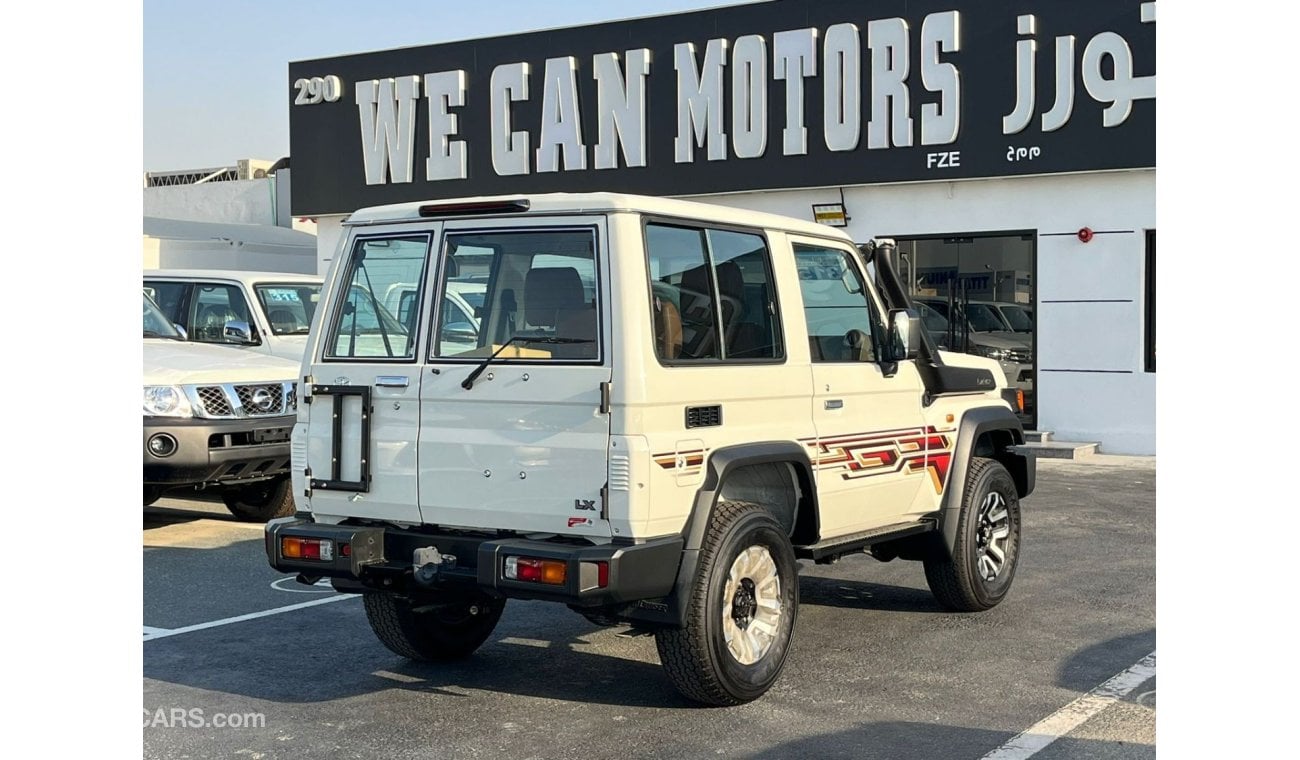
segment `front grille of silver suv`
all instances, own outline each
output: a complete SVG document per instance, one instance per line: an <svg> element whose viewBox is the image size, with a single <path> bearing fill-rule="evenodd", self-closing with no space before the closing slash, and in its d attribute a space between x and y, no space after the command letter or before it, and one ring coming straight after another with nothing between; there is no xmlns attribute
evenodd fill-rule
<svg viewBox="0 0 1300 760"><path fill-rule="evenodd" d="M186 390L197 417L220 419L280 416L297 412L297 382L275 382L269 383L228 384L189 386Z"/></svg>

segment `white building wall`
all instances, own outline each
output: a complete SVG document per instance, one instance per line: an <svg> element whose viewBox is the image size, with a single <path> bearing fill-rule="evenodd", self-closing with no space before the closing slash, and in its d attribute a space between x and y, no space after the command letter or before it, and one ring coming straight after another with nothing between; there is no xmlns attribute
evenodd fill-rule
<svg viewBox="0 0 1300 760"><path fill-rule="evenodd" d="M273 225L277 224L274 179L266 178L144 188L144 216L197 221Z"/></svg>
<svg viewBox="0 0 1300 760"><path fill-rule="evenodd" d="M844 201L851 219L846 231L860 243L877 236L909 236L1031 230L1037 233L1036 315L1038 348L1037 403L1039 429L1053 431L1059 440L1100 441L1102 452L1130 454L1155 454L1155 375L1144 371L1143 342L1145 230L1156 228L1154 170L858 187L844 188ZM839 188L692 197L697 200L812 219L812 204L840 202ZM1075 233L1085 226L1097 233L1090 243L1080 243Z"/></svg>

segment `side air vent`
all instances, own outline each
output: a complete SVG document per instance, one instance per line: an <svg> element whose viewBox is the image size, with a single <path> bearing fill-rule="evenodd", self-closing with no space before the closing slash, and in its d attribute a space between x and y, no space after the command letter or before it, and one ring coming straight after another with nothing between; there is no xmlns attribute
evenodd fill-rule
<svg viewBox="0 0 1300 760"><path fill-rule="evenodd" d="M692 407L686 408L686 428L692 428L720 426L722 422L722 410L720 405Z"/></svg>

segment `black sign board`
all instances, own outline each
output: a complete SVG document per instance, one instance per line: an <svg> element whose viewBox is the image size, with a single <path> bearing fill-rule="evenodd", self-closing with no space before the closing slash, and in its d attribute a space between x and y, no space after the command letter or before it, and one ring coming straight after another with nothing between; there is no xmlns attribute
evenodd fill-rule
<svg viewBox="0 0 1300 760"><path fill-rule="evenodd" d="M895 0L782 0L698 12L290 63L289 71L294 215L315 216L386 203L479 195L602 190L673 196L736 191L942 180L1151 167L1155 165L1155 3L1136 0L1053 1Z"/></svg>

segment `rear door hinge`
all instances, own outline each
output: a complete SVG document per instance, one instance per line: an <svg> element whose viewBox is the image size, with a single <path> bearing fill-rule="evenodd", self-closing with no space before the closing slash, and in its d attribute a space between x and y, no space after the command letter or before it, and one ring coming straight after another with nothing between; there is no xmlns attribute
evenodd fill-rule
<svg viewBox="0 0 1300 760"><path fill-rule="evenodd" d="M600 401L599 414L610 414L612 390L612 382L606 381L600 384Z"/></svg>

